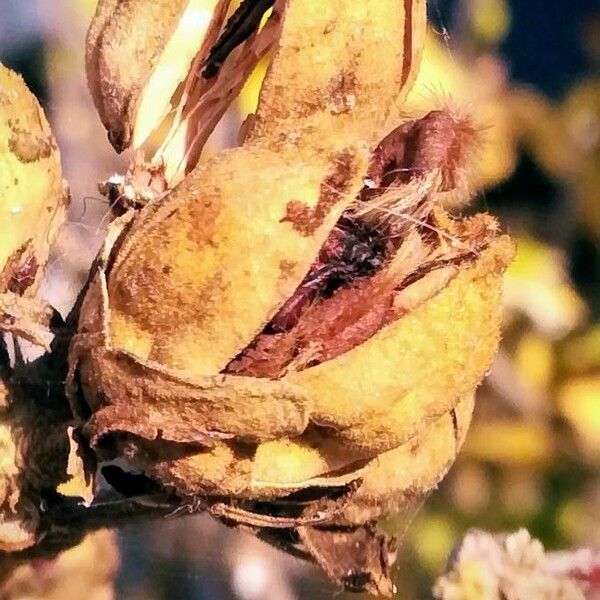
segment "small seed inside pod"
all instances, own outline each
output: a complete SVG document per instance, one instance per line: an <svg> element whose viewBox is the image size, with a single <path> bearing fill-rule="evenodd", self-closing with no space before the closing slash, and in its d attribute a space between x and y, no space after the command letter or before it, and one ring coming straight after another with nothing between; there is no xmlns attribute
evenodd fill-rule
<svg viewBox="0 0 600 600"><path fill-rule="evenodd" d="M209 55L206 60L203 76L208 79L214 77L218 72L224 61L231 52L235 48L245 41L253 32L257 30L265 12L274 5L275 0L243 0L238 8L228 22L219 40L212 48Z"/></svg>
<svg viewBox="0 0 600 600"><path fill-rule="evenodd" d="M475 219L452 244L445 244L434 210L441 194L455 191L477 133L470 122L445 111L433 111L421 119L407 122L385 137L373 153L367 179L369 183L362 191L355 203L346 210L330 234L302 283L265 327L260 335L228 365L225 372L258 377L280 378L288 369L299 370L330 360L367 340L384 326L402 315L406 305L396 299L399 293L432 273L437 273L423 289L430 290L446 283L455 266L470 261L488 242L488 235L480 235L480 227L493 233L493 220Z"/></svg>

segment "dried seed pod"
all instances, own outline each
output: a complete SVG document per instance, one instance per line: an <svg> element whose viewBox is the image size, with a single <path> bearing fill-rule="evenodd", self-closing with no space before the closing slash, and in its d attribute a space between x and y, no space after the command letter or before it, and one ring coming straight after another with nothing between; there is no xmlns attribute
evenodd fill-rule
<svg viewBox="0 0 600 600"><path fill-rule="evenodd" d="M305 551L344 586L391 593L387 561L372 558L392 554L392 544L373 527L377 520L404 508L410 498L427 493L444 475L462 442L472 411L472 394L489 365L498 341L501 279L514 250L509 239L499 234L496 221L485 214L456 220L439 207L446 194L467 193L463 168L478 136L469 119L442 110L403 124L388 135L388 123L415 77L425 19L424 2L395 0L327 3L288 0L281 15L281 38L261 94L258 110L242 145L201 164L171 194L113 223L82 305L78 333L71 344L69 392L87 438L100 457L125 456L150 477L189 499L200 497L215 517L264 531L294 530ZM338 549L356 548L341 562Z"/></svg>
<svg viewBox="0 0 600 600"><path fill-rule="evenodd" d="M280 44L266 81L253 131L243 147L224 153L198 168L166 200L135 219L118 259L113 263L109 294L118 345L135 344L134 353L191 375L217 374L245 346L300 283L331 228L362 188L371 146L381 138L389 111L415 74L418 51L418 33L424 28L424 3L415 1L413 10L405 15L404 4L394 0L379 3L376 9L361 3L339 3L319 9L307 0L288 2ZM332 111L331 99L340 89L353 98L346 112ZM286 92L291 77L300 72L307 75L297 93ZM238 261L238 256L254 256L266 241L270 248L258 260ZM375 70L372 48L384 59ZM316 48L329 49L326 60L318 58ZM263 278L261 292L257 294L257 277ZM235 236L234 244L219 243ZM322 69L304 67L321 63ZM243 202L232 201L243 193ZM217 264L230 266L216 271ZM130 290L136 289L134 302ZM402 59L408 51L410 59Z"/></svg>
<svg viewBox="0 0 600 600"><path fill-rule="evenodd" d="M11 331L45 345L42 323L47 322L49 315L43 306L33 300L47 261L51 244L65 216L66 196L61 174L60 158L56 143L40 106L19 75L0 65L0 186L3 190L0 203L2 234L0 238L0 331Z"/></svg>
<svg viewBox="0 0 600 600"><path fill-rule="evenodd" d="M46 425L51 428L48 412L30 400L27 393L13 379L2 333L9 332L41 345L48 345L48 325L51 314L49 307L35 297L54 237L65 216L66 196L61 175L59 152L45 117L37 101L17 74L0 65L0 214L0 423L0 550L18 550L35 543L38 520L37 509L29 494L32 488L39 489L52 484L58 466L49 458L36 463L42 453L63 448L61 435L48 440Z"/></svg>
<svg viewBox="0 0 600 600"><path fill-rule="evenodd" d="M216 0L161 0L149 2L145 0L100 0L89 30L86 45L86 67L90 90L112 145L120 152L132 144L138 148L164 118L170 109L170 101L177 88L187 75L194 58L205 42L210 44L226 13L230 1Z"/></svg>

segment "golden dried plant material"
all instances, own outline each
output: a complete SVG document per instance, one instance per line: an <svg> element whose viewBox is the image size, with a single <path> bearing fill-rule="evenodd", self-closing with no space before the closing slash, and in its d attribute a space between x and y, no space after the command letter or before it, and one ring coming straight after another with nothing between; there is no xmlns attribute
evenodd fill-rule
<svg viewBox="0 0 600 600"><path fill-rule="evenodd" d="M263 144L310 145L326 148L333 141L338 149L361 138L371 143L382 138L388 116L401 105L417 74L421 55L422 40L425 32L425 0L408 0L404 2L385 0L375 5L371 2L346 2L324 3L307 0L293 0L286 3L283 30L279 44L261 91L256 117L249 140L260 140Z"/></svg>
<svg viewBox="0 0 600 600"><path fill-rule="evenodd" d="M452 463L471 414L472 402L459 400L470 395L489 365L498 340L501 276L513 252L511 241L497 233L497 222L484 214L457 222L434 205L443 178L439 171L432 181L419 181L413 173L406 184L389 187L425 191L413 197L417 207L427 205L422 220L412 218L409 207L408 221L389 210L390 198L373 198L369 216L379 227L369 230L369 245L357 237L359 219L371 190L367 187L331 228L321 248L316 248L306 276L255 338L225 366L210 373L186 372L152 358L153 339L136 332L111 306L111 281L135 232L136 218L132 213L114 223L82 308L79 332L72 345L71 367L77 370L84 398L77 399L71 382L74 405L81 416L93 412L83 430L102 457L111 455L103 441L114 439L117 450L149 475L185 497L212 496L250 503L244 508L219 501L209 507L214 515L229 522L269 528L339 525L356 528L388 515L433 488ZM294 493L312 490L325 503L291 516L255 513L253 502L284 501L295 507ZM331 258L346 247L362 255L359 269L351 260L344 265L342 281L324 278ZM326 499L338 489L346 490L342 503ZM373 254L376 240L385 242L383 255ZM376 548L383 537L373 532ZM332 295L325 291L332 285L339 286ZM183 352L189 341L178 339ZM399 240L389 236L396 227ZM151 204L145 211L162 209ZM223 241L213 245L222 251Z"/></svg>
<svg viewBox="0 0 600 600"><path fill-rule="evenodd" d="M99 0L89 31L86 44L86 67L90 91L112 144L120 152L132 144L138 148L161 122L171 109L170 102L178 87L188 74L192 61L205 42L210 42L225 16L229 1L215 0L162 0L149 2L145 0Z"/></svg>
<svg viewBox="0 0 600 600"><path fill-rule="evenodd" d="M123 456L152 479L226 522L244 525L269 538L286 531L338 584L390 594L389 566L395 546L374 524L404 509L434 487L447 471L463 441L473 407L473 392L489 366L499 338L499 312L502 275L513 254L512 244L488 214L457 219L440 208L446 198L469 195L466 165L479 138L470 118L449 110L433 111L389 131L418 67L425 17L424 2L395 0L323 3L307 0L275 3L274 19L281 19L278 44L261 93L259 105L240 147L224 152L201 164L168 195L114 221L87 288L70 354L69 394L87 440L100 459Z"/></svg>
<svg viewBox="0 0 600 600"><path fill-rule="evenodd" d="M49 316L45 308L33 300L47 261L51 244L64 218L67 202L61 174L60 155L48 124L40 106L19 75L0 65L0 191L0 225L2 232L0 236L0 331L12 331L38 343L47 344L42 328Z"/></svg>
<svg viewBox="0 0 600 600"><path fill-rule="evenodd" d="M60 156L56 144L41 108L19 75L0 65L0 230L0 378L0 550L19 550L36 542L39 516L35 502L25 490L30 485L36 489L46 486L57 471L50 457L38 471L32 456L39 452L58 450L61 441L53 438L39 442L45 437L38 425L47 418L47 413L28 401L24 388L13 381L3 337L4 333L11 333L42 346L48 346L50 335L49 324L52 313L50 307L35 297L50 251L50 247L65 216L67 196L61 176Z"/></svg>
<svg viewBox="0 0 600 600"><path fill-rule="evenodd" d="M356 526L401 512L415 498L422 498L440 481L452 463L464 440L473 408L473 396L458 402L456 407L424 426L419 433L404 444L378 455L354 453L322 432L311 430L296 438L287 438L246 447L236 442L217 442L204 450L181 446L182 458L169 456L169 448L155 444L153 454L147 451L149 446L131 444L128 449L147 473L190 497L199 494L213 495L247 501L252 515L252 502L291 498L295 492L320 489L316 501L305 505L303 517L307 522L323 522L330 525ZM332 501L329 496L335 489L346 489L346 494ZM233 519L243 523L245 517L229 515Z"/></svg>
<svg viewBox="0 0 600 600"><path fill-rule="evenodd" d="M150 133L164 123L166 114L171 107L173 115L170 131L146 168L154 173L149 177L173 186L196 165L206 140L260 60L275 46L280 45L272 68L280 71L279 77L269 77L270 85L277 85L262 99L263 115L250 121L243 135L256 126L258 137L276 139L280 110L287 121L283 128L289 138L300 134L291 130L291 113L308 121L301 127L321 127L325 122L307 122L330 112L347 116L338 120L339 127L359 116L363 123L363 135L372 136L374 125L392 111L395 115L415 75L420 53L420 40L424 33L424 0L411 0L404 3L383 2L376 12L360 4L336 3L330 6L315 2L245 0L219 36L230 0L192 0L177 3L107 0L100 2L88 34L87 51L87 69L91 92L113 145L119 152L130 145L141 146ZM298 94L285 92L290 86L277 83L304 64L315 64L319 67L296 81ZM324 54L312 42L324 32L332 38ZM378 44L378 56L386 56L384 61L375 58L376 53L352 47L358 44L365 46ZM280 41L283 16L296 25L287 29L285 42ZM260 15L273 3L272 15L259 27ZM380 94L379 108L365 98ZM186 22L195 25L194 35L188 35ZM144 200L134 188L133 203ZM366 39L358 43L361 27ZM359 131L358 123L353 123L352 130ZM136 189L133 175L127 177ZM157 194L161 186L151 185ZM200 14L204 20L202 24L197 23ZM265 136L267 124L272 131ZM157 177L156 167L163 170ZM288 102L293 96L295 105Z"/></svg>
<svg viewBox="0 0 600 600"><path fill-rule="evenodd" d="M308 0L289 2L279 48L265 84L257 116L256 129L242 148L224 153L195 170L166 200L137 217L114 264L109 293L116 330L114 344L126 348L129 340L145 339L150 355L137 354L183 372L200 376L217 372L245 346L300 283L329 230L362 187L370 146L379 139L387 116L386 111L402 92L396 85L409 78L417 66L403 59L402 19L404 3L389 0L376 7L336 2L324 11ZM323 79L319 69L307 70L305 80L313 83L296 96L296 108L288 114L283 106L271 106L294 74L283 59L289 55L298 69L301 64L312 64L315 44L327 48L332 45L326 66L336 65L338 78L351 81L357 97L349 110L343 113L332 112L324 101L332 96L333 72ZM393 80L362 87L360 81L373 81L371 51L376 45L389 66L379 65ZM286 136L264 130L270 120L288 128ZM415 2L413 19L424 18L423 2ZM333 23L340 36L322 33ZM304 226L295 223L297 210L307 222ZM297 39L297 29L306 30L303 39ZM343 40L356 49L349 53ZM242 194L242 202L231 202ZM320 27L311 25L315 18Z"/></svg>
<svg viewBox="0 0 600 600"><path fill-rule="evenodd" d="M471 420L474 403L474 394L459 400L455 407L434 420L417 435L404 444L380 454L370 462L360 475L361 483L344 501L338 514L334 519L334 524L349 526L362 524L384 518L389 518L403 511L405 507L415 500L420 500L441 481L453 463L465 439ZM326 505L319 508L327 509Z"/></svg>
<svg viewBox="0 0 600 600"><path fill-rule="evenodd" d="M512 255L512 246L506 238L502 238L482 253L480 259L453 279L443 290L359 346L336 359L288 376L290 381L300 386L314 401L313 421L332 428L348 443L373 451L384 451L404 442L427 422L450 409L457 400L476 386L489 366L499 340L499 313L502 270ZM360 417L369 414L367 423Z"/></svg>

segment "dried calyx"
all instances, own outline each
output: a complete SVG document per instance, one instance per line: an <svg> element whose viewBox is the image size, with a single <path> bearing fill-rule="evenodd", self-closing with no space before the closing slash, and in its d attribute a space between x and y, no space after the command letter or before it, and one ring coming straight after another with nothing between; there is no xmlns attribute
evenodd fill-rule
<svg viewBox="0 0 600 600"><path fill-rule="evenodd" d="M100 0L88 35L86 61L90 89L113 146L120 152L129 147L140 149L157 130L159 146L147 165L145 158L133 164L127 179L142 202L172 186L197 163L204 144L258 62L272 47L277 39L280 13L276 12L261 26L265 13L274 4L273 0L245 0L233 11L233 0L166 0L150 3L144 1Z"/></svg>
<svg viewBox="0 0 600 600"><path fill-rule="evenodd" d="M221 79L248 72L234 65L254 63L256 42L277 40L257 111L244 131L243 144L200 163L175 189L136 212L132 210L113 223L88 285L70 355L69 392L85 438L98 459L122 457L191 507L204 508L226 523L245 525L264 538L317 561L334 580L347 588L392 594L389 572L395 546L376 526L381 519L404 512L441 480L460 449L471 416L474 390L490 364L499 336L499 311L502 274L513 253L509 238L498 233L496 221L485 214L463 219L449 216L443 209L444 199L469 196L469 165L478 139L472 121L451 111L437 111L397 126L402 102L416 74L425 26L425 3L419 0L369 0L320 3L312 0L277 1L267 25L230 54L214 79L197 79L211 94ZM195 61L207 68L244 37L235 17L224 29L222 40ZM211 131L215 114L202 99L198 105L199 131ZM240 20L270 3L243 2ZM106 473L121 490L124 479Z"/></svg>

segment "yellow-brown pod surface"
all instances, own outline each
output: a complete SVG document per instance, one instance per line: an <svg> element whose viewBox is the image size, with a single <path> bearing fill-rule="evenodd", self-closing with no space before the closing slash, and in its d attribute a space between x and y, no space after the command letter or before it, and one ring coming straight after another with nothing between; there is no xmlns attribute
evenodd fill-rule
<svg viewBox="0 0 600 600"><path fill-rule="evenodd" d="M355 571L332 549L355 548L356 570L369 575L359 587L390 594L387 566L372 561L389 547L372 524L433 488L449 468L463 440L471 416L474 390L488 368L498 342L502 274L512 257L513 245L488 214L458 219L441 209L446 196L468 195L467 166L478 136L470 120L445 109L397 124L399 109L417 71L425 20L425 2L400 0L342 1L291 0L275 3L276 16L282 19L281 36L243 145L202 163L168 195L113 223L82 306L78 333L71 346L70 392L75 411L84 419L83 432L101 457L123 454L151 477L186 497L204 497L214 516L263 530L296 529L304 548L335 580L352 589L347 573ZM330 527L356 529L340 539Z"/></svg>
<svg viewBox="0 0 600 600"><path fill-rule="evenodd" d="M0 64L0 224L2 232L0 239L0 295L7 292L30 297L35 294L52 242L65 214L65 205L59 152L45 117L35 97L31 94L20 76Z"/></svg>

